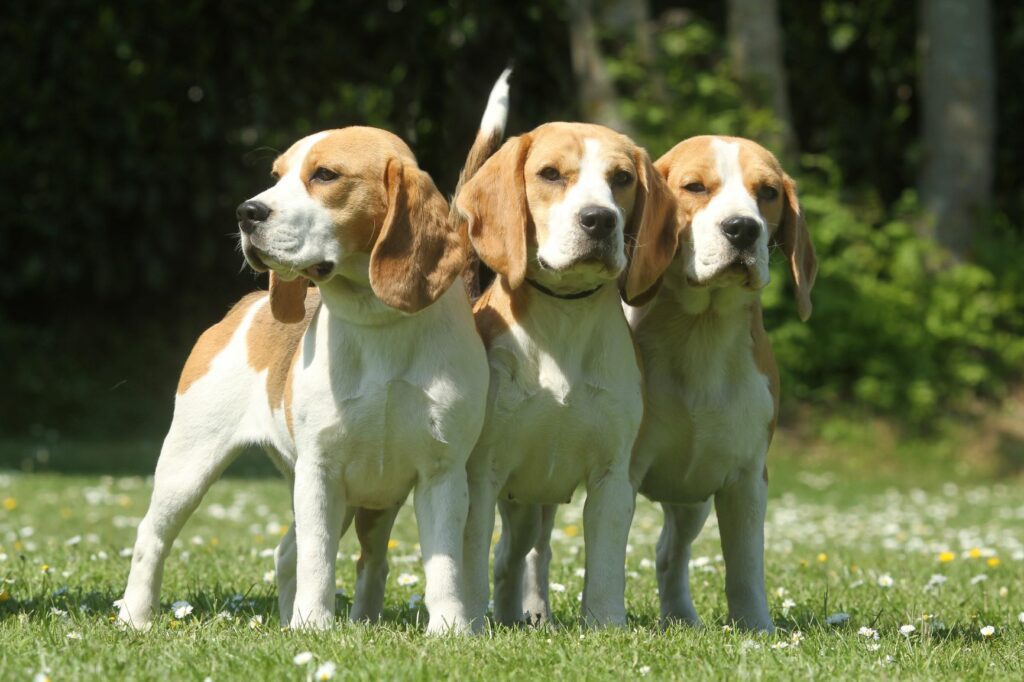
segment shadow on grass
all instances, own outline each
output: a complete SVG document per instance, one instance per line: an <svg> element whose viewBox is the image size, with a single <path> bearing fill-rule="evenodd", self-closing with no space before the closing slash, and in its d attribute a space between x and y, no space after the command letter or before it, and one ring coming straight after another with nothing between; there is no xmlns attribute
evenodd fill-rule
<svg viewBox="0 0 1024 682"><path fill-rule="evenodd" d="M90 475L129 475L148 476L153 474L161 447L161 440L142 438L99 440L56 440L21 438L17 439L0 439L0 468L31 473L52 473ZM280 477L280 473L260 448L248 448L225 472L226 477Z"/></svg>

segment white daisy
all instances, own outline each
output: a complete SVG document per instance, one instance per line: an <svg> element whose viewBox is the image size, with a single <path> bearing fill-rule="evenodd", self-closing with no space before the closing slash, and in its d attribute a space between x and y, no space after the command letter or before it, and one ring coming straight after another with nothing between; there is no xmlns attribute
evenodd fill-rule
<svg viewBox="0 0 1024 682"><path fill-rule="evenodd" d="M307 664L312 661L314 657L313 652L305 651L298 654L293 657L293 663L299 666L303 666Z"/></svg>
<svg viewBox="0 0 1024 682"><path fill-rule="evenodd" d="M188 601L176 601L171 606L174 617L179 620L183 620L191 614L193 613L193 607Z"/></svg>
<svg viewBox="0 0 1024 682"><path fill-rule="evenodd" d="M333 661L326 661L318 667L314 674L314 679L318 681L323 681L332 679L335 675L337 666Z"/></svg>
<svg viewBox="0 0 1024 682"><path fill-rule="evenodd" d="M980 629L980 634L984 637L991 637L995 634L996 628L990 625L986 625Z"/></svg>
<svg viewBox="0 0 1024 682"><path fill-rule="evenodd" d="M419 577L414 574L408 573L403 573L398 576L397 581L398 585L405 587L416 585L419 581Z"/></svg>

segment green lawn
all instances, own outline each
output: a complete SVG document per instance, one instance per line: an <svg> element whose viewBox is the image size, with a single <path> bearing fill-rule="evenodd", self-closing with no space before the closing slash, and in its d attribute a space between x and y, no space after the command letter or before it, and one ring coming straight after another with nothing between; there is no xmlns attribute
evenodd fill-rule
<svg viewBox="0 0 1024 682"><path fill-rule="evenodd" d="M340 622L332 632L311 634L283 631L277 618L271 550L291 518L284 486L275 478L228 478L217 484L178 540L166 567L162 620L144 635L120 631L111 621L127 572L135 527L148 502L149 486L145 478L9 473L0 476L0 650L0 679L27 680L46 670L51 679L307 679L322 663L336 663L336 679L425 678L652 678L813 677L1022 678L1024 670L1024 491L1017 481L993 482L962 476L943 463L929 469L922 460L900 467L851 466L843 457L786 456L787 440L773 459L768 529L767 582L778 635L758 636L729 629L724 620L723 570L713 516L694 551L694 592L706 629L658 629L654 552L660 517L655 506L639 502L628 557L627 607L632 620L626 631L586 632L576 625L583 559L580 496L560 512L552 566L553 606L559 628L536 631L499 629L477 638L428 638L423 635L422 575L412 514L405 508L397 526L384 625L371 627ZM350 591L354 581L356 543L346 536L340 552L338 588ZM188 601L194 610L180 621L172 617L171 603ZM293 657L312 651L312 661L298 666ZM350 604L339 591L339 613Z"/></svg>

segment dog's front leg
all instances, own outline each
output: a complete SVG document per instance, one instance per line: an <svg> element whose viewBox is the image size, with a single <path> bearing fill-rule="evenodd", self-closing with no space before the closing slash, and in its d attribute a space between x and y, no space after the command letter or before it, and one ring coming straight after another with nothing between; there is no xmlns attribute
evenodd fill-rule
<svg viewBox="0 0 1024 682"><path fill-rule="evenodd" d="M767 494L767 484L762 475L762 466L743 472L740 479L716 493L715 499L726 571L726 592L730 619L742 627L771 632L774 628L768 608L764 582L764 524Z"/></svg>
<svg viewBox="0 0 1024 682"><path fill-rule="evenodd" d="M383 609L386 582L389 571L387 560L388 544L394 522L401 505L382 510L358 509L355 515L355 527L361 550L357 566L357 575L354 600L350 615L352 620L376 622L380 619Z"/></svg>
<svg viewBox="0 0 1024 682"><path fill-rule="evenodd" d="M294 506L296 542L296 588L295 601L290 627L321 629L329 627L333 623L335 608L335 566L343 514L346 509L341 486L333 470L316 453L299 458L296 464Z"/></svg>
<svg viewBox="0 0 1024 682"><path fill-rule="evenodd" d="M444 472L420 479L415 490L414 503L419 530L426 583L424 601L429 613L428 634L466 631L469 627L463 594L462 575L463 551L463 537L469 505L466 472L462 466Z"/></svg>
<svg viewBox="0 0 1024 682"><path fill-rule="evenodd" d="M625 581L625 556L629 530L634 510L635 495L624 466L621 470L612 470L588 483L584 513L585 575L582 605L584 621L591 626L626 625L626 616L624 599Z"/></svg>
<svg viewBox="0 0 1024 682"><path fill-rule="evenodd" d="M495 486L487 472L490 467L480 462L471 460L468 470L469 510L464 536L463 570L467 615L470 619L474 631L481 631L484 626L489 593L489 558L495 518L496 493Z"/></svg>

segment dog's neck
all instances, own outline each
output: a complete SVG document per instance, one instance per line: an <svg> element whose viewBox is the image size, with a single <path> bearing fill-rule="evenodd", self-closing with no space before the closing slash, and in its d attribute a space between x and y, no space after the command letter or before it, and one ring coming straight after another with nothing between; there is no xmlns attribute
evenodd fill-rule
<svg viewBox="0 0 1024 682"><path fill-rule="evenodd" d="M409 318L408 314L387 306L375 294L370 284L369 269L370 254L352 254L341 261L334 276L328 281L318 285L324 305L332 317L349 324L369 326L380 326L394 323Z"/></svg>
<svg viewBox="0 0 1024 682"><path fill-rule="evenodd" d="M619 294L614 281L607 283L591 295L583 298L569 299L551 296L525 283L511 291L507 281L502 277L492 286L497 287L496 296L509 299L509 304L518 325L523 328L538 347L547 348L581 347L594 343L601 344L600 334L603 324L620 320L625 324L621 310ZM565 339L573 339L568 345Z"/></svg>
<svg viewBox="0 0 1024 682"><path fill-rule="evenodd" d="M701 286L696 286L688 280L683 262L678 257L665 272L661 288L652 306L658 307L661 314L670 313L673 317L688 318L690 322L696 322L710 317L725 319L737 316L746 319L752 306L759 302L759 293L742 287L738 282L733 281Z"/></svg>

